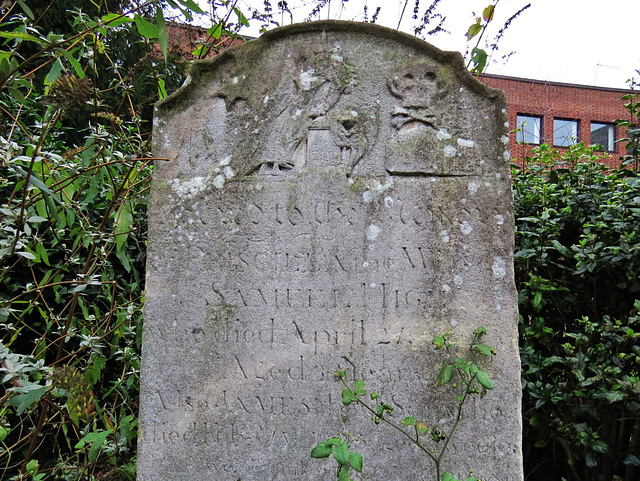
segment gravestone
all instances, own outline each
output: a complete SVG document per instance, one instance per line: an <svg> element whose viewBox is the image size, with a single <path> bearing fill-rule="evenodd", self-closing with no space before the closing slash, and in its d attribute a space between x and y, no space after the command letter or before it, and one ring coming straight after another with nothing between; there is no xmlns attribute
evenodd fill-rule
<svg viewBox="0 0 640 481"><path fill-rule="evenodd" d="M373 481L435 480L431 461L386 425L375 426L361 408L341 405L341 386L333 371L346 369L349 380L362 379L395 407L394 420L415 414L430 425L449 430L456 416L452 388L432 387L446 356L431 345L434 336L451 331L461 345L469 342L476 326L487 327L486 342L496 347L497 355L489 368L497 386L482 399L470 402L443 468L465 479L470 470L485 481L521 481L520 367L517 346L517 308L512 268L513 223L505 103L502 93L485 88L466 71L459 53L444 53L418 39L374 25L326 21L284 27L193 66L188 83L175 94L157 105L154 133L156 164L149 215L148 269L143 354L138 479L142 481L212 480L335 480L334 460L312 460L309 453L316 443L338 433L350 433Z"/></svg>

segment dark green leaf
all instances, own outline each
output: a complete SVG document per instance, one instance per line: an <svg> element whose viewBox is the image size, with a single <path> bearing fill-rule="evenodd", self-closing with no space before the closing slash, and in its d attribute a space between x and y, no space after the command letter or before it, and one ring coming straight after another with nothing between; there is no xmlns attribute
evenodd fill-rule
<svg viewBox="0 0 640 481"><path fill-rule="evenodd" d="M200 14L202 15L206 13L202 10L198 4L197 4L192 0L178 0L178 2L187 8L195 13Z"/></svg>
<svg viewBox="0 0 640 481"><path fill-rule="evenodd" d="M541 363L542 367L547 367L551 366L555 364L563 364L565 360L561 357L557 356L550 356L550 357L543 359Z"/></svg>
<svg viewBox="0 0 640 481"><path fill-rule="evenodd" d="M564 256L570 259L573 255L570 249L563 245L557 240L553 239L551 242L554 248Z"/></svg>
<svg viewBox="0 0 640 481"><path fill-rule="evenodd" d="M59 78L64 70L64 68L60 59L61 58L57 58L46 76L44 81L45 85L51 85L55 80Z"/></svg>
<svg viewBox="0 0 640 481"><path fill-rule="evenodd" d="M488 56L486 51L482 49L475 47L477 48L473 48L471 54L472 54L471 61L474 65L471 72L478 73L482 73L486 66Z"/></svg>
<svg viewBox="0 0 640 481"><path fill-rule="evenodd" d="M62 53L69 62L74 69L78 78L84 78L85 76L83 69L80 63L74 56L72 52L69 52L65 50L62 50Z"/></svg>
<svg viewBox="0 0 640 481"><path fill-rule="evenodd" d="M640 458L637 456L632 454L628 454L622 461L622 463L626 465L630 465L638 467L640 467Z"/></svg>
<svg viewBox="0 0 640 481"><path fill-rule="evenodd" d="M591 452L590 452L586 455L585 459L587 467L592 468L596 468L598 465L598 458L595 453Z"/></svg>
<svg viewBox="0 0 640 481"><path fill-rule="evenodd" d="M28 17L32 20L36 19L35 18L33 13L31 9L29 8L24 0L16 0L16 1L20 6Z"/></svg>
<svg viewBox="0 0 640 481"><path fill-rule="evenodd" d="M121 250L126 243L128 235L131 230L133 223L133 212L132 214L130 203L128 202L122 204L118 210L116 215L115 224L116 246L118 250Z"/></svg>
<svg viewBox="0 0 640 481"><path fill-rule="evenodd" d="M624 392L618 391L610 391L606 393L606 400L610 403L612 403L623 400L626 396Z"/></svg>
<svg viewBox="0 0 640 481"><path fill-rule="evenodd" d="M453 366L451 365L446 365L441 368L441 369L435 384L433 385L438 386L440 386L447 383L451 380L453 372Z"/></svg>
<svg viewBox="0 0 640 481"><path fill-rule="evenodd" d="M591 448L594 452L601 453L606 453L609 449L609 445L605 441L599 440L595 440L591 446Z"/></svg>

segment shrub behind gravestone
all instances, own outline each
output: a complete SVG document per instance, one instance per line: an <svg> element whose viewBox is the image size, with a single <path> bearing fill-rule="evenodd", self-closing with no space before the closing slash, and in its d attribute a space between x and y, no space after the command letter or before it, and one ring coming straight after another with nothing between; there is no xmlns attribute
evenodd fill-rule
<svg viewBox="0 0 640 481"><path fill-rule="evenodd" d="M525 171L516 172L514 183L516 214L516 280L519 291L521 354L523 364L525 465L529 480L560 479L590 481L611 480L615 474L624 480L638 479L640 460L637 444L640 414L638 371L640 360L640 324L638 299L640 259L640 187L636 173L625 169L609 170L598 161L593 149L575 145L564 156L544 145L536 150Z"/></svg>

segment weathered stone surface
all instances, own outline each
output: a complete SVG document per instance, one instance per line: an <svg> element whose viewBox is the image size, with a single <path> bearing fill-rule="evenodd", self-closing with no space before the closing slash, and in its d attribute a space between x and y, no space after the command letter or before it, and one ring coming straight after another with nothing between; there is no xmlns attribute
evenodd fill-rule
<svg viewBox="0 0 640 481"><path fill-rule="evenodd" d="M386 425L375 426L357 406L341 407L341 387L332 374L335 369L347 369L351 379L364 378L371 388L383 391L396 408L395 419L412 414L441 427L451 426L454 417L451 391L432 387L444 357L431 346L433 336L451 330L463 344L479 324L488 328L487 342L499 350L490 370L498 386L481 401L470 404L445 468L465 477L471 469L485 481L517 481L521 480L519 359L517 349L517 311L512 270L513 217L509 176L504 99L500 93L486 89L466 72L459 54L444 53L408 35L366 24L319 22L281 28L193 67L190 84L157 106L154 136L156 156L169 158L156 166L150 210L149 251L141 397L139 481L218 480L335 480L333 461L310 460L310 450L319 441L344 431L361 440L355 447L365 455L365 471L374 481L435 480L431 462Z"/></svg>

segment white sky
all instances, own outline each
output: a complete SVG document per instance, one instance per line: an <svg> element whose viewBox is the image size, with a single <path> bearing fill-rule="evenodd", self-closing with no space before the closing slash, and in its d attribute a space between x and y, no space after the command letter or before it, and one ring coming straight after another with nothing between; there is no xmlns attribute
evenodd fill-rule
<svg viewBox="0 0 640 481"><path fill-rule="evenodd" d="M626 80L635 76L638 81L640 76L634 69L640 69L640 0L501 0L496 9L495 17L484 39L491 41L508 18L526 4L531 3L531 7L512 23L499 44L499 51L494 54L486 72L493 74L597 86L627 88ZM442 33L426 38L430 43L444 50L467 51L466 30L475 20L474 11L478 17L484 8L493 2L489 0L442 0L436 11L447 17L444 26L450 33ZM342 9L340 0L331 0L330 7L323 10L322 18L362 21L363 6L368 3L370 17L378 6L383 7L376 23L396 29L405 0L347 0ZM288 0L295 22L304 21L315 2L308 0ZM413 22L411 18L415 0L409 0L400 29L411 33ZM262 0L238 0L238 5L245 13L263 6ZM420 15L431 4L431 0L420 0ZM292 23L289 14L275 18L283 24ZM257 35L256 23L245 35ZM515 51L505 64L500 57ZM275 12L279 1L270 0Z"/></svg>

